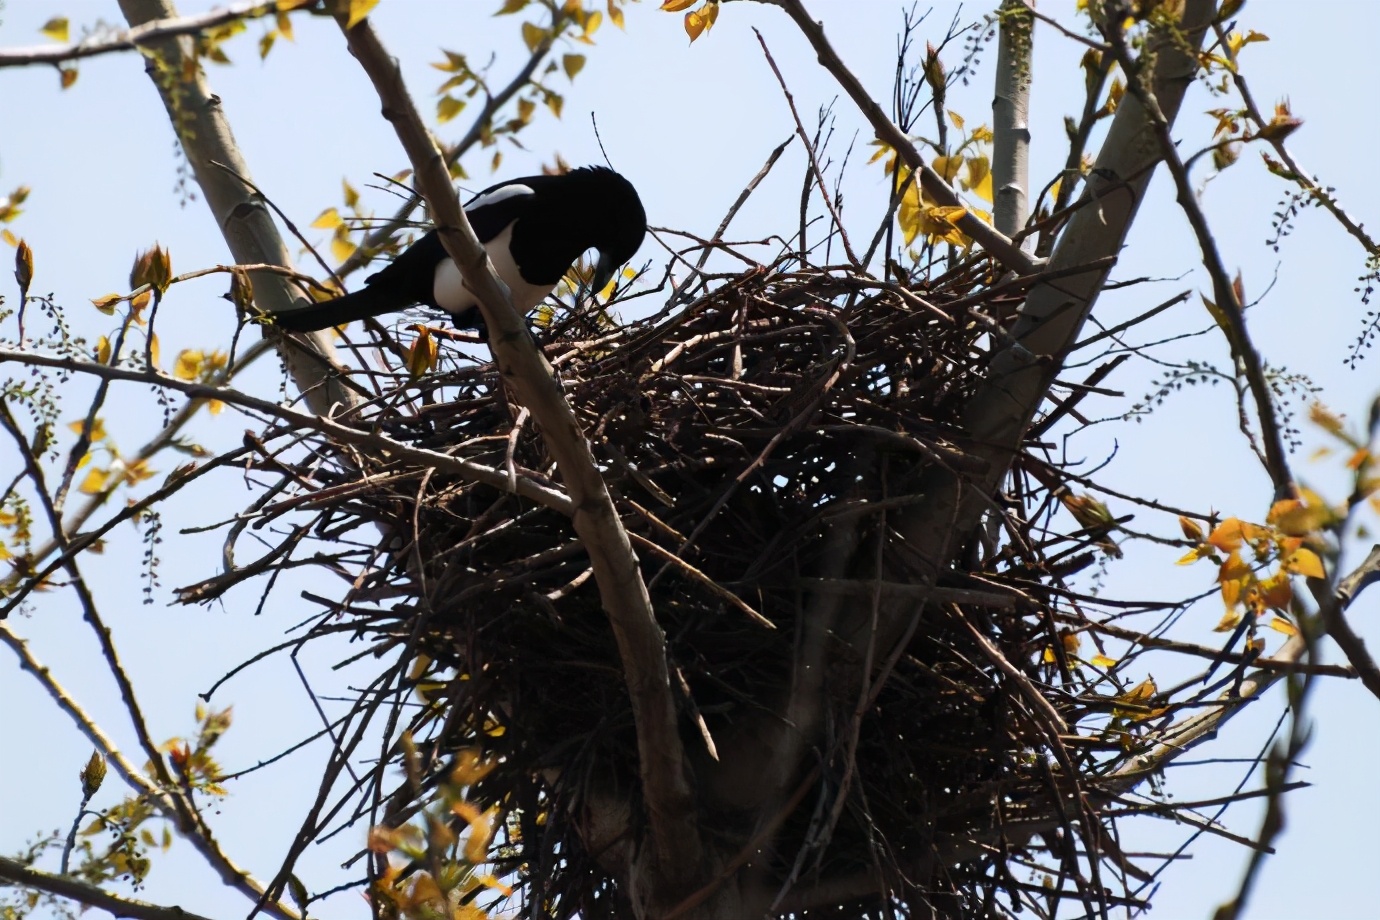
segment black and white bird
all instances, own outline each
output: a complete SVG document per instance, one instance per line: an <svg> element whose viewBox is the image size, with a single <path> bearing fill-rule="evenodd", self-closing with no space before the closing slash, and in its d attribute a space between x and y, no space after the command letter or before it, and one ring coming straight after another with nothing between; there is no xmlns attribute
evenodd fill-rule
<svg viewBox="0 0 1380 920"><path fill-rule="evenodd" d="M582 167L560 175L541 175L515 179L487 188L465 205L465 212L499 277L508 286L515 309L524 315L545 300L580 255L592 247L600 252L593 280L593 290L602 290L621 266L633 257L646 235L646 214L634 186L618 173L604 167ZM271 315L276 327L293 332L315 331L421 304L449 313L458 328L483 328L477 298L465 284L458 266L446 253L436 230L430 231L393 260L388 266L367 278L365 288L338 298Z"/></svg>

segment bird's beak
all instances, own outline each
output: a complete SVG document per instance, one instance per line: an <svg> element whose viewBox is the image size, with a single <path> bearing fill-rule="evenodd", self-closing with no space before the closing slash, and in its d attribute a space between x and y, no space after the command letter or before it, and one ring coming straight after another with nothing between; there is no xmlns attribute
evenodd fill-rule
<svg viewBox="0 0 1380 920"><path fill-rule="evenodd" d="M614 277L618 269L619 265L612 256L601 251L593 277L592 290L594 294L601 293Z"/></svg>

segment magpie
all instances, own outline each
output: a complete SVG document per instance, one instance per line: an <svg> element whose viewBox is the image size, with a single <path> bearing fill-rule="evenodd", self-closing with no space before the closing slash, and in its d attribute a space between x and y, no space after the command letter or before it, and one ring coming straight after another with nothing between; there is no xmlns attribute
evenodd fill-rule
<svg viewBox="0 0 1380 920"><path fill-rule="evenodd" d="M632 183L611 169L591 165L562 174L521 177L487 188L464 205L467 217L500 278L507 285L518 314L527 314L549 295L578 257L592 247L600 252L593 280L594 290L603 290L620 266L636 255L646 233L646 212ZM432 229L381 270L367 278L363 289L331 300L270 314L276 327L293 332L310 332L422 304L448 313L456 327L483 329L477 298L465 284L457 264L446 254L437 231Z"/></svg>

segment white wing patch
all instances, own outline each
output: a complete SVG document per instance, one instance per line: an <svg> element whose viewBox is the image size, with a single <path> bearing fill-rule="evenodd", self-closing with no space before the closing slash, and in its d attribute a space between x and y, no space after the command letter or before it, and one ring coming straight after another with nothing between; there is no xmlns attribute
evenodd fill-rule
<svg viewBox="0 0 1380 920"><path fill-rule="evenodd" d="M516 197L536 194L531 187L518 183L503 186L493 191L480 195L465 205L465 209L469 210L493 204Z"/></svg>
<svg viewBox="0 0 1380 920"><path fill-rule="evenodd" d="M510 244L513 229L511 225L485 246L499 278L507 285L515 308L524 315L532 310L552 292L554 285L534 285L524 281L511 255ZM452 315L462 314L477 306L477 299L465 284L458 266L449 258L445 258L436 266L433 283L433 295L438 306Z"/></svg>

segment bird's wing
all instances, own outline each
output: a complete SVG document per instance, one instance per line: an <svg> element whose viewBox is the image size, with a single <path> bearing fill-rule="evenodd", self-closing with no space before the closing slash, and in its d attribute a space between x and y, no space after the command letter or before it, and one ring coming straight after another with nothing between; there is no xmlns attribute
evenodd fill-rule
<svg viewBox="0 0 1380 920"><path fill-rule="evenodd" d="M546 177L530 177L526 179L519 179L497 185L483 191L465 205L465 212L481 244L487 244L531 209L537 193L535 180Z"/></svg>

